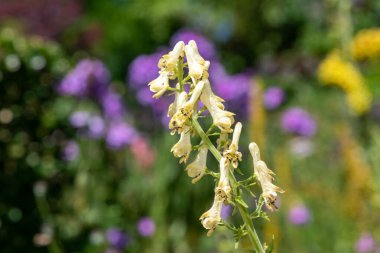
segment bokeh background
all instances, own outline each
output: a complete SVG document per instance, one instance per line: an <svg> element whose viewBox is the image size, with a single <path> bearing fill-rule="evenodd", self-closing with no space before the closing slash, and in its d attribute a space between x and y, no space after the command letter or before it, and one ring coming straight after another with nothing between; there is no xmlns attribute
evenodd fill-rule
<svg viewBox="0 0 380 253"><path fill-rule="evenodd" d="M241 0L237 1L141 0L0 0L0 252L48 252L52 253L75 252L177 252L248 252L244 240L236 251L232 235L221 226L209 239L197 219L212 203L214 182L207 177L194 185L169 150L178 139L168 133L166 113L170 99L153 100L146 84L157 76L157 60L179 40L197 40L202 56L211 61L210 78L216 93L226 100L228 110L234 111L243 123L244 134L241 148L246 160L242 166L245 174L253 173L247 150L248 139L255 140L261 147L264 158L277 175L275 183L287 191L279 200L279 211L267 213L272 221L254 220L261 239L274 246L274 252L310 253L315 252L380 252L380 61L380 2L376 0ZM230 206L224 206L223 218L232 222L239 220ZM209 161L209 169L217 169L217 164Z"/></svg>

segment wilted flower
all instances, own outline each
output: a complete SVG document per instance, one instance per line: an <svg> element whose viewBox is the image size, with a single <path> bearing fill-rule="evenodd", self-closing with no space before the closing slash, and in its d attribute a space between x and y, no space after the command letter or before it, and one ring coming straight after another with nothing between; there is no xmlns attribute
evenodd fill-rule
<svg viewBox="0 0 380 253"><path fill-rule="evenodd" d="M283 103L285 95L283 90L281 88L277 87L271 87L267 89L264 94L264 104L265 108L271 110L275 109Z"/></svg>
<svg viewBox="0 0 380 253"><path fill-rule="evenodd" d="M312 136L315 134L316 130L316 124L315 120L311 117L309 113L300 108L298 108L294 107L294 108L289 109L283 113L281 121L282 128L283 128L285 132L296 134L303 136Z"/></svg>
<svg viewBox="0 0 380 253"><path fill-rule="evenodd" d="M260 151L256 143L253 142L249 144L249 149L253 159L254 170L254 174L257 179L260 183L263 192L262 195L264 198L267 207L271 210L277 209L275 202L277 198L277 193L283 193L284 191L280 188L274 185L272 182L274 179L273 177L274 173L267 166L265 162L261 160L260 155Z"/></svg>
<svg viewBox="0 0 380 253"><path fill-rule="evenodd" d="M143 217L145 218L141 218L138 222L137 228L139 233L143 236L146 237L152 236L154 233L156 228L155 225L154 221L149 217Z"/></svg>
<svg viewBox="0 0 380 253"><path fill-rule="evenodd" d="M310 214L309 209L305 206L301 204L299 204L294 206L289 210L288 215L288 220L292 223L296 225L302 225L308 223L310 219Z"/></svg>
<svg viewBox="0 0 380 253"><path fill-rule="evenodd" d="M191 183L195 183L197 182L202 178L205 173L207 167L206 163L207 161L208 147L204 145L203 145L197 150L199 151L197 156L195 160L186 167L186 170L189 177L193 178Z"/></svg>
<svg viewBox="0 0 380 253"><path fill-rule="evenodd" d="M364 253L373 252L375 249L375 241L371 234L367 233L362 233L362 234L359 239L356 243L355 248L358 253Z"/></svg>

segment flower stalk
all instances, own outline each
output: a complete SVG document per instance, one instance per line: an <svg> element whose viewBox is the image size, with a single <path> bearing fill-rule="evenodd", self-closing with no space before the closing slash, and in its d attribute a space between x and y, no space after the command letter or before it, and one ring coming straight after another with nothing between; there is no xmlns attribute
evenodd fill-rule
<svg viewBox="0 0 380 253"><path fill-rule="evenodd" d="M238 146L243 125L238 121L235 125L234 113L224 110L223 99L214 94L209 79L208 70L211 62L204 60L199 53L195 41L190 41L187 46L182 42L178 42L172 51L162 57L158 64L160 76L149 84L154 98L159 98L167 91L174 91L169 82L175 79L175 97L173 103L169 106L168 117L170 117L169 126L172 135L180 134L179 140L172 148L173 155L180 159L179 163L187 163L189 157L194 150L198 152L195 159L186 166L187 175L192 178L193 185L200 181L204 175L210 175L216 178L217 182L214 189L214 200L210 209L201 215L200 220L204 228L208 230L207 235L209 236L220 226L225 226L233 232L236 244L244 236L248 237L254 250L258 253L266 252L255 230L252 219L259 218L267 218L266 213L260 209L265 204L270 211L276 209L275 202L278 193L283 193L282 189L273 184L274 174L261 159L257 144L251 142L250 147L253 160L254 172L247 179L238 181L233 173L239 170L238 166L243 158ZM221 213L223 204L229 204L233 206L239 211L243 224L237 227L222 220ZM255 212L250 213L248 204L244 201L242 193L244 190L254 197L251 187L257 183L262 187L262 193L257 203ZM198 118L202 115L204 111L209 111L213 123L206 133L198 122ZM207 162L208 150L219 163L219 173L207 168ZM192 144L192 135L198 135L202 141L197 145ZM215 146L208 136L219 136ZM203 102L203 108L198 108L198 102ZM189 85L189 89L185 89L185 85ZM184 68L189 69L184 72Z"/></svg>

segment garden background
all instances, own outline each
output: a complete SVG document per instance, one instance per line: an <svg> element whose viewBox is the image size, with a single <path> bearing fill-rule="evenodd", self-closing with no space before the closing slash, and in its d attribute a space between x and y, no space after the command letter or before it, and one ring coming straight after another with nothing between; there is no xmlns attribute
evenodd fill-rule
<svg viewBox="0 0 380 253"><path fill-rule="evenodd" d="M0 252L48 252L52 253L75 252L248 252L244 239L236 250L233 237L226 228L221 227L209 238L197 219L209 206L213 197L213 179L207 177L194 185L170 150L176 140L168 131L166 114L170 100L154 100L147 84L157 76L157 61L178 41L195 40L203 57L210 62L210 80L215 92L226 100L226 106L243 123L242 154L248 157L248 139L254 140L261 146L262 155L276 174L276 184L285 189L278 202L279 210L268 214L270 221L259 219L254 221L260 237L277 252L307 253L318 252L380 252L380 78L380 2L376 0L241 0L237 1L141 0L1 0L0 8ZM224 206L222 219L231 220L238 219L231 206ZM245 174L253 173L252 164L246 160L241 168ZM217 168L218 164L209 162L208 168Z"/></svg>

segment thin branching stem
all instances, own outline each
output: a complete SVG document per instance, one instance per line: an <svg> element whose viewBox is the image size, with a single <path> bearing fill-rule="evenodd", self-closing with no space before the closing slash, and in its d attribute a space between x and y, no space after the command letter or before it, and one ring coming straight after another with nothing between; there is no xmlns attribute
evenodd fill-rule
<svg viewBox="0 0 380 253"><path fill-rule="evenodd" d="M253 247L257 253L265 253L264 249L257 234L252 221L249 214L248 208L241 202L237 202L237 207L241 216L243 220L246 225L247 233L248 231L248 236ZM196 132L201 138L203 142L208 148L213 155L217 159L218 163L221 160L222 156L203 130L201 126L198 121L196 116L192 116L192 124ZM230 182L232 186L233 192L237 187L238 183L233 173L233 170L230 170ZM236 196L237 192L232 193Z"/></svg>

